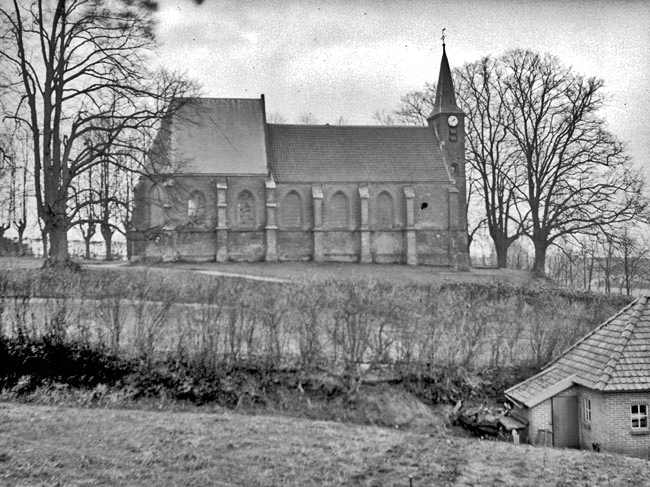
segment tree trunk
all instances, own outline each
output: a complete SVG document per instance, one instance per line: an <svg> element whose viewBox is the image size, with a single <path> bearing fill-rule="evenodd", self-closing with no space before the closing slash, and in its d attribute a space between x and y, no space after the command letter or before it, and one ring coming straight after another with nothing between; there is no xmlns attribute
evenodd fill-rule
<svg viewBox="0 0 650 487"><path fill-rule="evenodd" d="M19 245L18 254L19 256L23 256L25 255L24 246L24 233L26 229L26 222L25 220L21 220L18 224L16 228L17 228L18 238L18 247Z"/></svg>
<svg viewBox="0 0 650 487"><path fill-rule="evenodd" d="M49 253L49 249L48 240L49 242L47 231L43 230L41 230L43 258L47 259L48 253Z"/></svg>
<svg viewBox="0 0 650 487"><path fill-rule="evenodd" d="M91 259L90 248L91 240L92 236L88 235L90 236L84 236L85 250L85 257L86 261Z"/></svg>
<svg viewBox="0 0 650 487"><path fill-rule="evenodd" d="M67 227L55 226L49 230L48 234L49 240L49 252L48 257L45 263L46 266L54 266L52 267L66 266L70 264L70 260L68 252Z"/></svg>
<svg viewBox="0 0 650 487"><path fill-rule="evenodd" d="M496 229L492 231L491 230L490 234L493 241L497 258L497 264L498 268L506 268L508 261L508 249L512 242L512 239L510 239L502 232Z"/></svg>
<svg viewBox="0 0 650 487"><path fill-rule="evenodd" d="M507 268L507 262L508 250L509 244L502 242L498 242L500 243L495 242L495 248L497 256L497 264L498 268Z"/></svg>
<svg viewBox="0 0 650 487"><path fill-rule="evenodd" d="M546 263L547 243L536 239L534 239L535 257L533 267L533 273L537 276L546 276Z"/></svg>
<svg viewBox="0 0 650 487"><path fill-rule="evenodd" d="M109 237L105 237L105 260L109 261L112 260L112 233Z"/></svg>
<svg viewBox="0 0 650 487"><path fill-rule="evenodd" d="M112 260L112 239L113 231L110 225L102 224L101 227L101 231L105 244L105 260L109 261Z"/></svg>
<svg viewBox="0 0 650 487"><path fill-rule="evenodd" d="M126 253L127 261L131 262L132 252L132 247L133 243L131 237L131 232L127 230L126 237Z"/></svg>

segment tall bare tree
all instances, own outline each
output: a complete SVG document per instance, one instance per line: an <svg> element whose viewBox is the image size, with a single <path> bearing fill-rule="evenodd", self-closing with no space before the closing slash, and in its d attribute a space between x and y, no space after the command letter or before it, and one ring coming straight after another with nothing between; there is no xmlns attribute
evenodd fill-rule
<svg viewBox="0 0 650 487"><path fill-rule="evenodd" d="M521 209L517 204L518 188L523 182L518 153L509 132L509 119L504 96L504 87L506 74L497 61L490 57L485 57L476 62L465 64L462 68L454 70L459 104L466 113L468 161L477 179L476 192L484 207L486 225L490 236L494 244L498 267L503 268L507 267L509 247L523 235L527 219L518 213Z"/></svg>
<svg viewBox="0 0 650 487"><path fill-rule="evenodd" d="M545 274L546 255L548 247L566 236L590 233L615 222L622 223L639 218L646 203L642 194L643 180L640 174L634 170L622 144L606 129L604 120L597 115L603 104L603 80L577 74L560 63L557 58L525 50L514 50L499 58L507 72L505 106L509 113L509 128L523 160L526 181L520 192L525 208L530 214L526 232L535 247L534 273Z"/></svg>
<svg viewBox="0 0 650 487"><path fill-rule="evenodd" d="M0 0L0 64L14 81L13 88L19 94L11 117L30 131L33 150L33 170L37 212L49 241L47 264L64 265L68 263L67 232L73 223L79 210L74 205L77 180L92 167L101 164L107 153L118 150L132 138L131 132L153 132L163 115L179 105L171 101L195 91L194 85L179 77L146 69L147 57L154 47L153 18L156 3L150 0L33 0L26 2L15 0ZM84 144L89 134L103 133L102 143L90 148Z"/></svg>
<svg viewBox="0 0 650 487"><path fill-rule="evenodd" d="M495 247L499 266L506 266L508 247L522 235L529 236L535 251L533 270L538 274L545 274L547 248L580 235L595 234L612 223L623 223L639 218L647 204L643 194L643 177L634 170L622 144L608 131L598 114L603 102L603 80L581 76L561 64L555 57L526 50L514 50L496 58L488 57L454 70L455 83L459 105L467 114L467 160L473 171L468 171L470 184L474 182L484 206L487 226ZM374 117L382 123L423 123L432 106L436 91L428 83L424 90L409 93L403 97L400 107L390 114L376 113Z"/></svg>

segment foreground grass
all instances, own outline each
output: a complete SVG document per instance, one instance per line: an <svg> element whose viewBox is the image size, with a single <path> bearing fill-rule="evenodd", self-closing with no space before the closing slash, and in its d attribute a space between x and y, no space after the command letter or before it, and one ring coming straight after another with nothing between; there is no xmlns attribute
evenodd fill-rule
<svg viewBox="0 0 650 487"><path fill-rule="evenodd" d="M26 486L158 486L275 486L409 486L408 476L413 476L413 486L569 486L641 486L650 484L650 472L646 461L613 455L539 448L375 428L316 421L225 413L214 414L50 407L0 403L0 485L9 487Z"/></svg>

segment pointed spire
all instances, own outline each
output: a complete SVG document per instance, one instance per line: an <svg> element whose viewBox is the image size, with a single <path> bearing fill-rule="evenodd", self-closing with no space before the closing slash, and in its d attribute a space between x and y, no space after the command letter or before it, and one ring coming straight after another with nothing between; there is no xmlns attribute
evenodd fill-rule
<svg viewBox="0 0 650 487"><path fill-rule="evenodd" d="M461 112L456 102L455 93L449 64L446 53L445 35L443 30L442 43L443 51L436 92L436 96L433 110L429 118L442 113L457 113Z"/></svg>

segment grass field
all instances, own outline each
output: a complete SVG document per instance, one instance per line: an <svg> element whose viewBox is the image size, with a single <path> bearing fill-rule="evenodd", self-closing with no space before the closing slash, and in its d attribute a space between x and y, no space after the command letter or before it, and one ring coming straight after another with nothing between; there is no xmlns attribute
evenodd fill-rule
<svg viewBox="0 0 650 487"><path fill-rule="evenodd" d="M533 447L406 431L267 416L249 416L232 413L190 413L100 409L79 409L0 403L0 485L8 487L29 486L154 486L158 487L195 486L409 486L409 475L414 487L425 486L645 486L650 484L650 469L647 461L606 454Z"/></svg>
<svg viewBox="0 0 650 487"><path fill-rule="evenodd" d="M531 278L530 272L505 269L472 269L466 272L456 272L444 267L433 267L379 264L337 263L289 262L269 263L265 262L187 263L172 263L149 266L121 261L92 261L78 260L81 265L96 270L103 268L139 269L146 268L159 272L190 271L211 274L216 276L220 275L278 279L294 282L307 281L322 281L336 279L351 281L366 279L385 281L396 283L431 284L450 282L500 282L524 286L546 284L549 282ZM22 258L0 257L0 269L30 269L39 268L43 261L36 258Z"/></svg>

